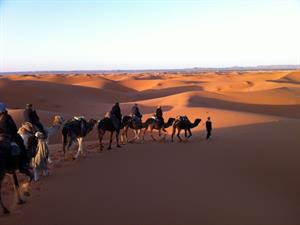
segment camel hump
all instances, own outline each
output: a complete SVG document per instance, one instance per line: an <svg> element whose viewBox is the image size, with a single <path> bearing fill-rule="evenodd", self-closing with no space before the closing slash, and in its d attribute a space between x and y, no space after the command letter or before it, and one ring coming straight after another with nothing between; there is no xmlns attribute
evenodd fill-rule
<svg viewBox="0 0 300 225"><path fill-rule="evenodd" d="M183 122L188 121L188 117L186 115L182 116L178 115L176 118L176 120L182 121Z"/></svg>
<svg viewBox="0 0 300 225"><path fill-rule="evenodd" d="M85 117L83 116L74 116L73 119L76 120L80 121L85 119Z"/></svg>

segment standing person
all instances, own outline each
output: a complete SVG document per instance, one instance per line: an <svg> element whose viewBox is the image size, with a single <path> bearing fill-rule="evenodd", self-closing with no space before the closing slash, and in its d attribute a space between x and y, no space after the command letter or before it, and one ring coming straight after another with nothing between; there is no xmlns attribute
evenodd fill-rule
<svg viewBox="0 0 300 225"><path fill-rule="evenodd" d="M46 136L46 133L43 126L40 121L39 116L37 114L36 110L34 110L32 104L26 104L26 106L24 112L24 118L25 122L28 122L32 124L41 132Z"/></svg>
<svg viewBox="0 0 300 225"><path fill-rule="evenodd" d="M132 108L132 114L135 121L136 121L140 126L142 122L141 121L142 115L139 110L138 105L136 102Z"/></svg>
<svg viewBox="0 0 300 225"><path fill-rule="evenodd" d="M21 155L20 166L20 171L25 170L29 167L29 158L28 160L26 149L22 138L17 132L18 130L16 125L12 117L7 112L5 104L1 103L0 104L0 136L3 135L8 136L12 142L15 142L19 148L19 153L15 152L15 153L12 152L12 154L20 154Z"/></svg>
<svg viewBox="0 0 300 225"><path fill-rule="evenodd" d="M122 117L121 110L119 104L119 102L116 102L114 106L112 108L110 113L111 119L112 117L113 124L116 130L119 130L121 127L121 123Z"/></svg>
<svg viewBox="0 0 300 225"><path fill-rule="evenodd" d="M206 126L207 134L206 139L209 139L211 135L212 128L212 124L211 119L212 118L208 117L206 122Z"/></svg>

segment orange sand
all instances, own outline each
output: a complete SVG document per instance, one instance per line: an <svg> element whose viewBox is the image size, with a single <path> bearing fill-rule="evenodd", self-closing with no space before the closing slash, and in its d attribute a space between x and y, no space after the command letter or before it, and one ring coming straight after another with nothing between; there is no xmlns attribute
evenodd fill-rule
<svg viewBox="0 0 300 225"><path fill-rule="evenodd" d="M5 181L4 199L12 211L12 215L6 216L0 215L0 224L58 224L242 224L299 224L300 183L298 178L300 149L300 71L287 71L259 72L239 72L184 74L168 74L150 73L121 75L119 74L97 75L81 74L57 75L56 74L23 76L17 75L4 76L0 78L0 100L8 105L10 113L19 125L22 121L22 109L26 103L32 103L37 109L44 125L50 125L52 117L57 114L69 118L76 115L82 115L88 118L101 119L111 108L114 102L120 101L123 115L129 115L132 103L138 103L145 119L153 114L158 104L164 109L165 118L186 115L192 120L200 117L203 121L210 115L212 119L214 128L213 139L208 142L204 140L204 122L195 128L193 138L187 143L169 143L169 136L166 143L155 143L149 140L142 144L128 144L120 150L97 154L96 130L90 134L84 147L88 153L87 157L74 162L70 158L65 162L60 161L61 152L60 133L51 139L51 153L55 161L51 168L51 176L33 185L32 196L26 199L28 203L22 206L16 206L11 195L10 182Z"/></svg>

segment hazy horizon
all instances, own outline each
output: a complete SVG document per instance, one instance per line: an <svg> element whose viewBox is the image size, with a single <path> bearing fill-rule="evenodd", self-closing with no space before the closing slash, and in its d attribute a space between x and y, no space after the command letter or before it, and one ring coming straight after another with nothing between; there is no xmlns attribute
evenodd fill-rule
<svg viewBox="0 0 300 225"><path fill-rule="evenodd" d="M181 68L167 68L163 69L159 68L155 68L147 69L149 68L141 69L106 69L108 70L102 69L97 69L93 70L89 69L83 70L74 69L72 70L34 70L20 71L16 71L0 72L0 76L2 74L22 74L29 73L27 74L36 73L78 73L76 72L81 73L92 72L98 73L104 72L102 73L117 72L165 72L180 71L187 72L192 71L190 72L221 71L229 71L233 70L240 71L255 71L262 70L260 71L285 70L296 70L300 69L300 64L298 65L266 65L244 66L239 66L217 67L203 67Z"/></svg>
<svg viewBox="0 0 300 225"><path fill-rule="evenodd" d="M300 29L296 29L300 20L300 2L296 0L272 0L252 1L248 0L240 2L231 0L173 1L135 1L131 0L117 1L67 1L51 1L33 0L29 1L3 0L0 3L0 72L51 71L104 70L150 70L181 69L197 67L203 68L243 67L266 65L300 65Z"/></svg>

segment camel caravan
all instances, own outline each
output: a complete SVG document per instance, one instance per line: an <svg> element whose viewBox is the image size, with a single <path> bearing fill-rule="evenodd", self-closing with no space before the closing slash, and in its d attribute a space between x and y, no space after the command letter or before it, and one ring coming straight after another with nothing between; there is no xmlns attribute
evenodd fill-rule
<svg viewBox="0 0 300 225"><path fill-rule="evenodd" d="M178 116L175 118L170 118L165 122L163 115L162 107L158 106L154 115L143 123L141 114L137 104L133 105L131 115L122 116L119 102L115 103L110 112L106 113L105 117L100 120L91 119L87 120L83 117L75 117L66 121L63 117L58 115L54 116L52 125L49 127L44 127L41 123L38 114L31 104L27 104L24 111L24 121L19 129L17 127L13 119L8 113L5 104L0 103L0 203L4 214L10 213L3 203L1 196L1 184L6 174L12 175L19 205L25 203L21 196L17 175L17 171L28 176L28 185L33 181L38 181L41 174L48 177L48 163L52 162L49 152L49 138L60 130L62 135L62 145L63 159L73 143L78 142L78 148L73 160L84 154L83 147L84 138L96 127L98 133L99 147L100 152L104 150L103 137L107 131L109 134L109 143L107 149L111 150L114 135L115 133L116 147L120 148L122 144L132 142L144 142L147 131L149 131L151 139L157 141L158 139L154 137L153 131L156 130L161 140L166 140L167 131L166 128L172 127L171 141L174 142L173 137L175 133L180 143L184 140L180 136L181 131L184 131L186 140L192 136L191 130L200 124L201 120L199 117L192 123L187 116ZM206 121L207 135L207 140L211 135L212 126L210 118ZM131 140L128 139L128 129L133 131L135 137ZM29 195L28 191L24 191L24 195Z"/></svg>

